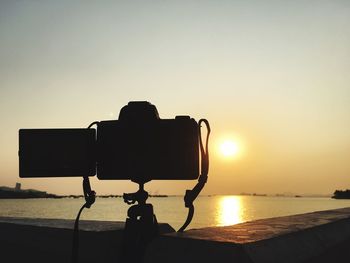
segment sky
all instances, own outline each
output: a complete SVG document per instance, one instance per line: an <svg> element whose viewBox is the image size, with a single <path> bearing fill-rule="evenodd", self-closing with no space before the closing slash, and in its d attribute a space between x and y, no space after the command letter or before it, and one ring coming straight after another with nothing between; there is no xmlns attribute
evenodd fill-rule
<svg viewBox="0 0 350 263"><path fill-rule="evenodd" d="M117 119L121 107L134 100L148 101L157 106L161 118L173 118L177 115L189 115L197 120L207 118L211 125L209 180L202 194L268 193L331 194L335 189L350 189L350 1L257 1L190 1L5 1L0 1L0 118L1 122L0 149L0 185L14 186L15 182L21 182L23 188L34 188L58 194L81 194L81 178L54 178L20 179L18 175L18 129L23 128L67 128L86 127L94 120ZM151 181L145 189L154 194L181 194L196 181ZM92 184L98 194L117 194L137 190L137 185L127 181L100 181L93 177ZM226 158L218 149L221 142L227 139L235 141L239 148L237 156Z"/></svg>

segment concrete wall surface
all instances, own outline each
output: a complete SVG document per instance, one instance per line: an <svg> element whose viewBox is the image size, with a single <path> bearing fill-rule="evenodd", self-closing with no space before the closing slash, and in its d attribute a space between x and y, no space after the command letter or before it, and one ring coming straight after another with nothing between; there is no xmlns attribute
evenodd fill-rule
<svg viewBox="0 0 350 263"><path fill-rule="evenodd" d="M339 209L289 216L252 221L231 226L194 229L181 233L174 233L166 234L154 240L148 249L146 256L146 262L230 262L259 263L284 262L289 263L310 262L350 262L350 208Z"/></svg>
<svg viewBox="0 0 350 263"><path fill-rule="evenodd" d="M160 224L161 235L153 240L147 249L144 262L179 262L183 263L188 262L214 263L221 262L254 263L281 262L292 263L303 262L307 263L334 262L350 262L350 208L345 208L298 215L258 220L225 227L212 227L188 230L183 233L177 233L167 224ZM70 262L72 246L74 220L16 218L0 217L0 262L53 262ZM96 221L80 221L80 262L120 262L120 254L124 224L120 222Z"/></svg>
<svg viewBox="0 0 350 263"><path fill-rule="evenodd" d="M22 263L27 262L44 263L58 263L71 262L73 232L74 220L52 219L18 218L0 217L0 262ZM82 220L79 225L79 262L84 262L89 263L96 262L120 262L120 255L124 225L124 222L96 221ZM169 224L159 224L160 233L167 233L175 231Z"/></svg>

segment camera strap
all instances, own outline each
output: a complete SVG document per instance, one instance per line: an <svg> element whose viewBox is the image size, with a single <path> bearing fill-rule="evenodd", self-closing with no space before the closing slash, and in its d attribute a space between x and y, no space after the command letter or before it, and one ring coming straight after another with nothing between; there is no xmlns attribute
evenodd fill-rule
<svg viewBox="0 0 350 263"><path fill-rule="evenodd" d="M201 173L197 183L192 190L187 190L184 197L185 207L189 209L187 218L185 222L182 227L177 231L182 233L191 222L194 214L194 207L193 203L203 188L206 183L208 178L209 164L209 153L208 148L209 136L211 131L209 123L206 119L200 119L198 123L199 135L200 146L201 158ZM207 132L206 137L205 148L204 148L202 139L201 128L202 123L206 124Z"/></svg>
<svg viewBox="0 0 350 263"><path fill-rule="evenodd" d="M83 179L83 191L85 200L85 204L81 207L77 215L74 226L73 235L72 255L71 260L72 263L78 263L79 259L79 222L80 216L84 208L90 208L93 203L95 202L96 196L96 192L91 189L90 181L88 176L84 176ZM98 124L98 122L92 122L88 127L89 130L93 125Z"/></svg>
<svg viewBox="0 0 350 263"><path fill-rule="evenodd" d="M85 204L81 207L77 215L74 226L73 240L72 255L71 261L72 263L76 263L78 262L79 254L79 221L81 213L82 212L84 208L90 208L91 206L95 201L96 194L95 191L91 190L90 181L89 182L89 177L84 177L83 180L83 188L85 200Z"/></svg>

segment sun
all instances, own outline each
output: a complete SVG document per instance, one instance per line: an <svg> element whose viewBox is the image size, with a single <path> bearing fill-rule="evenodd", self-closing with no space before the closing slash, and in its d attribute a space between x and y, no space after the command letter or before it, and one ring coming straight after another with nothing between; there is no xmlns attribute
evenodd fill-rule
<svg viewBox="0 0 350 263"><path fill-rule="evenodd" d="M228 158L231 157L235 157L239 154L240 150L239 143L233 140L224 140L224 141L220 143L219 150L221 155Z"/></svg>

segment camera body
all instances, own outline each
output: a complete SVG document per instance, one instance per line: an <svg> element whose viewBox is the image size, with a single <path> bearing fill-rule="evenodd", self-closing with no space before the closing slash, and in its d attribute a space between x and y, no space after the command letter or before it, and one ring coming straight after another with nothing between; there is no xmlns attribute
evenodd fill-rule
<svg viewBox="0 0 350 263"><path fill-rule="evenodd" d="M148 102L130 102L120 110L119 120L101 121L97 123L97 136L94 129L20 129L19 134L19 147L20 177L43 177L92 176L97 172L97 177L102 180L131 180L137 183L145 183L151 180L189 180L199 178L199 130L197 122L188 116L177 116L173 119L160 119L156 107Z"/></svg>

